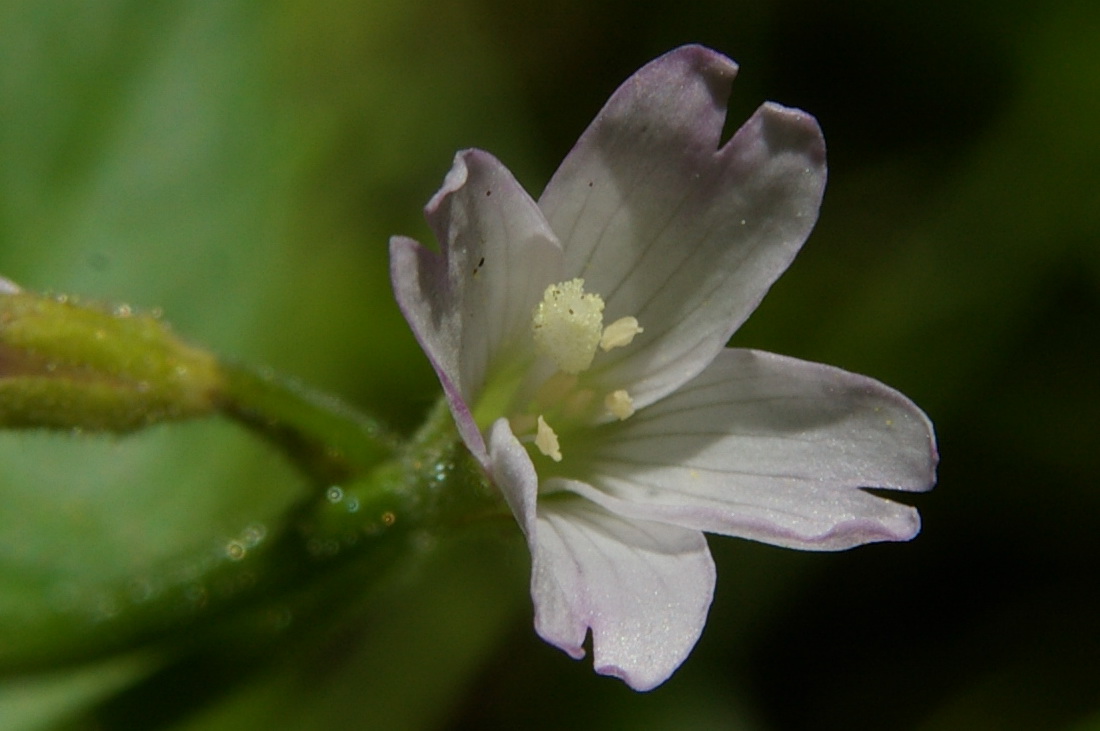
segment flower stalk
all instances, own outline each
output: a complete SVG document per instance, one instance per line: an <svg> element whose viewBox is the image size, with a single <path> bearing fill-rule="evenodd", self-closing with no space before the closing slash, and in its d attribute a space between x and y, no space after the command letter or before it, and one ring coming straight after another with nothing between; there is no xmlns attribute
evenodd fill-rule
<svg viewBox="0 0 1100 731"><path fill-rule="evenodd" d="M396 452L400 440L380 423L333 397L309 389L298 382L279 375L269 369L257 369L238 363L224 362L220 365L221 387L216 396L217 406L221 412L257 434L277 448L305 474L323 487L357 477Z"/></svg>
<svg viewBox="0 0 1100 731"><path fill-rule="evenodd" d="M367 458L380 453L370 440L359 446L344 442L351 458L334 458L324 469L355 468L357 475L312 494L273 521L244 527L239 535L107 585L90 587L67 603L28 619L16 642L0 647L0 674L32 672L95 659L137 648L149 648L172 655L210 648L239 648L238 657L261 656L272 644L329 630L341 619L340 607L350 605L396 569L421 556L426 537L449 534L468 525L510 517L499 494L488 485L456 433L445 405L439 404L411 439L397 445L389 456L365 467ZM280 427L268 434L296 435L283 441L294 449L289 456L312 453L311 439L367 434L363 427L368 421L343 407L324 411L335 402L284 386L286 381L266 378L248 402L254 414L265 413ZM301 396L313 409L296 402Z"/></svg>

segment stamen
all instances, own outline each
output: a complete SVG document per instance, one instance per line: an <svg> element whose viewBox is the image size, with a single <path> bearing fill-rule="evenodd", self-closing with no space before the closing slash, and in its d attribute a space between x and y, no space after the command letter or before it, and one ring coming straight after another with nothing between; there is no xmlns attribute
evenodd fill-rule
<svg viewBox="0 0 1100 731"><path fill-rule="evenodd" d="M549 457L559 463L562 459L558 437L551 427L545 421L541 414L537 419L537 433L535 439L535 444L541 453Z"/></svg>
<svg viewBox="0 0 1100 731"><path fill-rule="evenodd" d="M539 303L534 314L532 324L534 340L539 351L551 359L560 370L569 374L578 374L590 366L603 331L602 322L603 301L597 294L586 294L583 289L584 279L577 279L551 285L545 290L543 301Z"/></svg>
<svg viewBox="0 0 1100 731"><path fill-rule="evenodd" d="M626 390L619 389L607 395L604 400L604 404L610 413L620 420L624 420L632 416L635 412L632 399L629 395Z"/></svg>
<svg viewBox="0 0 1100 731"><path fill-rule="evenodd" d="M631 343L636 335L644 331L639 325L637 319L631 315L617 320L604 329L600 342L600 348L606 352L615 348L627 346Z"/></svg>

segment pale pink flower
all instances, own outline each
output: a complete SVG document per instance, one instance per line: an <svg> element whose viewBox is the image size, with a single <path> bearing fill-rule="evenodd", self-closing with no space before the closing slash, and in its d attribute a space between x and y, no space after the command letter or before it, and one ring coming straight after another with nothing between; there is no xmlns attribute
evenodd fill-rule
<svg viewBox="0 0 1100 731"><path fill-rule="evenodd" d="M530 546L536 631L546 640L578 659L590 630L596 669L643 691L663 683L685 658L703 630L716 573L703 531L741 537L797 549L836 550L876 541L910 540L920 529L916 509L867 493L864 486L919 492L933 486L936 456L932 424L911 401L877 381L827 366L724 345L795 256L815 222L826 178L824 142L814 118L800 111L766 103L720 148L719 143L735 63L711 50L687 45L646 65L620 87L571 151L536 203L496 158L479 150L462 151L425 213L443 247L440 255L400 236L391 242L392 279L399 304L438 374L462 438L513 510Z"/></svg>

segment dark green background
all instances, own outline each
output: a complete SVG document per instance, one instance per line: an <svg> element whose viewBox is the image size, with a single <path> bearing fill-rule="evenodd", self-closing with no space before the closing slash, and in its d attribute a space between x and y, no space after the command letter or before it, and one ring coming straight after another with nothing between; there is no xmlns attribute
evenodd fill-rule
<svg viewBox="0 0 1100 731"><path fill-rule="evenodd" d="M938 488L918 498L925 530L912 544L872 546L841 554L796 553L729 539L711 539L720 575L710 621L694 654L669 683L641 696L541 643L531 630L524 549L513 531L437 545L408 577L371 596L329 644L280 656L205 707L191 708L186 682L160 698L101 703L148 672L152 661L140 652L76 668L0 677L0 729L145 727L130 714L157 711L168 729L248 728L1015 729L1100 729L1100 602L1097 589L1100 452L1097 443L1100 277L1100 9L1093 1L926 2L412 0L408 2L183 0L1 0L0 5L0 272L27 287L162 310L180 334L217 351L303 378L409 431L436 397L437 383L390 299L385 242L393 232L431 239L420 213L460 148L476 145L496 153L535 194L617 83L650 59L683 42L705 42L743 64L731 103L731 130L766 98L816 114L830 147L830 180L820 221L804 252L733 342L839 365L897 386L928 411L937 427L942 457ZM290 470L236 427L213 422L158 428L129 439L77 439L55 433L0 436L0 645L22 641L18 628L48 603L78 602L110 617L103 582L145 578L185 556L207 555L252 524L270 521L304 489Z"/></svg>

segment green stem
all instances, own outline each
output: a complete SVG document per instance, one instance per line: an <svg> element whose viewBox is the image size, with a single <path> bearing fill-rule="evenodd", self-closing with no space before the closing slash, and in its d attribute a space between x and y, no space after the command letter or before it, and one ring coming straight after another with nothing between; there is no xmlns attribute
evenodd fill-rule
<svg viewBox="0 0 1100 731"><path fill-rule="evenodd" d="M268 536L230 542L212 562L209 549L92 591L115 609L109 616L86 616L80 606L29 618L18 643L0 647L0 678L92 660L122 651L159 648L168 658L193 652L267 652L266 648L285 639L280 617L293 616L297 627L319 626L339 615L342 606L352 604L403 562L423 554L423 545L477 523L511 518L501 495L488 484L456 433L449 411L441 400L420 430L391 456L340 487L330 486L324 495L295 507L281 523L269 522ZM309 411L290 394L286 403L287 417L301 420L287 430L303 440L317 436L331 410ZM253 394L266 394L268 406L279 403L280 388L274 384L269 392L258 388ZM303 413L318 419L312 431L301 426ZM152 588L139 596L133 588L145 584ZM202 564L200 573L183 569Z"/></svg>
<svg viewBox="0 0 1100 731"><path fill-rule="evenodd" d="M225 378L224 390L220 395L219 406L224 413L258 434L286 454L296 466L320 485L338 484L363 473L394 454L401 442L376 421L358 412L335 398L310 390L298 383L267 370L259 370L235 363L223 363L221 367Z"/></svg>

